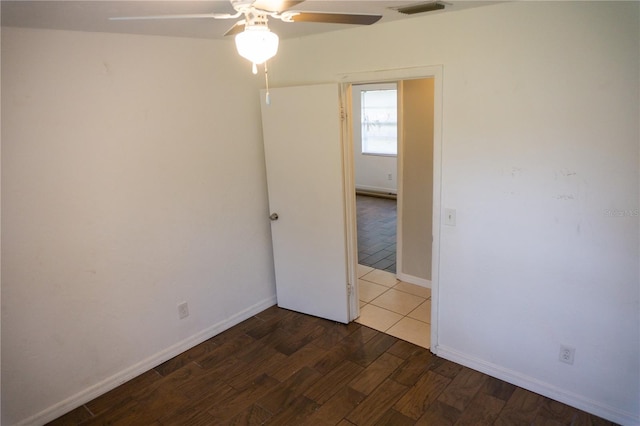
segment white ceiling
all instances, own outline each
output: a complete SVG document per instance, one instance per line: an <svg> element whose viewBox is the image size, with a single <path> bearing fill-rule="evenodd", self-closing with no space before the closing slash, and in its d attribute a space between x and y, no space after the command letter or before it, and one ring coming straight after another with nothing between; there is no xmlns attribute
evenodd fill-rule
<svg viewBox="0 0 640 426"><path fill-rule="evenodd" d="M126 21L109 21L110 17L205 13L234 13L228 0L168 1L143 0L129 1L69 1L47 0L41 1L19 0L1 0L1 16L2 26L4 26L98 32L156 35L212 39L223 39L223 35L233 24L236 20L197 19ZM380 14L384 16L379 23L433 14L443 13L495 3L495 1L444 1L446 7L444 11L428 12L409 16L401 14L389 8L416 4L424 1L417 0L307 0L291 9L303 11L319 11L349 13ZM270 19L269 27L282 38L290 38L354 27L352 25L309 23L286 23Z"/></svg>

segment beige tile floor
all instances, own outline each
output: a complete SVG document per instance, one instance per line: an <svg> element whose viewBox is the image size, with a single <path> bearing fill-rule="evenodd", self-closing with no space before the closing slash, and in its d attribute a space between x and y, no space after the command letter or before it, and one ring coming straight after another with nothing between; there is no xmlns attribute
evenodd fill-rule
<svg viewBox="0 0 640 426"><path fill-rule="evenodd" d="M423 287L397 280L394 274L362 265L358 265L358 284L360 303L360 317L355 321L361 324L429 349L430 344L431 290Z"/></svg>

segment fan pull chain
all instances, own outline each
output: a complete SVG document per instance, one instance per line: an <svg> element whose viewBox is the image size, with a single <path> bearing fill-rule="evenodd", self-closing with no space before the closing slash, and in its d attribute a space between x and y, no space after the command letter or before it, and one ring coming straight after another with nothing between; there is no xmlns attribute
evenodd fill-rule
<svg viewBox="0 0 640 426"><path fill-rule="evenodd" d="M266 105L270 105L271 103L269 88L268 71L267 63L266 60L264 64L265 74L266 96L265 100L266 104Z"/></svg>

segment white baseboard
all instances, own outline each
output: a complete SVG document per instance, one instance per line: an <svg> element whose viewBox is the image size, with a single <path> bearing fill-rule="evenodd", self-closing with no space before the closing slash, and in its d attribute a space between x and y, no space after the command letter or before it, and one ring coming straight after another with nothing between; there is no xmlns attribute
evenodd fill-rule
<svg viewBox="0 0 640 426"><path fill-rule="evenodd" d="M427 288L431 288L432 284L431 280L428 280L410 275L402 273L396 273L396 277L401 281L417 285L423 287Z"/></svg>
<svg viewBox="0 0 640 426"><path fill-rule="evenodd" d="M515 385L603 418L622 425L640 425L640 417L633 413L627 412L564 390L550 384L512 370L490 363L478 358L470 356L451 348L441 345L430 349L438 356L481 372Z"/></svg>
<svg viewBox="0 0 640 426"><path fill-rule="evenodd" d="M202 331L179 342L174 345L159 352L126 369L121 371L50 407L18 423L17 425L38 425L45 424L90 401L147 371L226 330L276 304L276 294L232 316L213 325Z"/></svg>

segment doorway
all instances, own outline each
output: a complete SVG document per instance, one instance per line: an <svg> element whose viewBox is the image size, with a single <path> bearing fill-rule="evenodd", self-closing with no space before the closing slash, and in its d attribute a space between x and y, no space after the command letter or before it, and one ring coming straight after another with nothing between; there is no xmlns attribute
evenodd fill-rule
<svg viewBox="0 0 640 426"><path fill-rule="evenodd" d="M395 274L396 270L397 193L398 147L398 84L394 82L384 83L362 84L353 85L351 90L352 106L351 110L354 174L356 197L356 211L358 242L358 264L368 266Z"/></svg>
<svg viewBox="0 0 640 426"><path fill-rule="evenodd" d="M433 168L433 249L430 263L432 267L431 350L437 354L438 284L441 206L442 82L442 66L425 67L371 72L339 76L340 84L287 87L272 90L272 94L278 93L279 102L267 106L263 95L261 105L270 212L278 304L291 302L286 308L345 323L355 320L360 315L358 291L357 236L355 217L355 186L353 176L353 150L349 120L345 119L351 106L351 85L378 81L391 82L434 77L433 120L434 155ZM312 228L319 230L311 245L307 230ZM335 114L335 99L340 99L341 114ZM311 108L299 108L312 98ZM316 255L326 262L318 267ZM300 138L301 132L313 137ZM428 263L428 259L421 258L421 264ZM284 166L277 161L289 161ZM322 226L317 226L320 220L324 221ZM400 200L404 191L399 190ZM403 257L400 249L398 259ZM398 241L404 237L399 233ZM296 192L292 191L294 181ZM399 214L400 224L403 215ZM316 189L324 191L321 195Z"/></svg>
<svg viewBox="0 0 640 426"><path fill-rule="evenodd" d="M351 85L353 163L358 237L357 291L360 314L357 322L425 347L431 347L432 292L432 243L437 239L432 235L433 225L434 198L434 77L376 84ZM397 125L398 150L382 148L382 153L368 151L365 146L365 133L372 120L365 116L365 95L373 90L397 90L397 113L393 120L379 116L374 123L379 127ZM383 101L377 101L373 108L384 109ZM397 246L395 232L389 232L389 225L395 228L397 219ZM396 212L396 193L398 200Z"/></svg>

